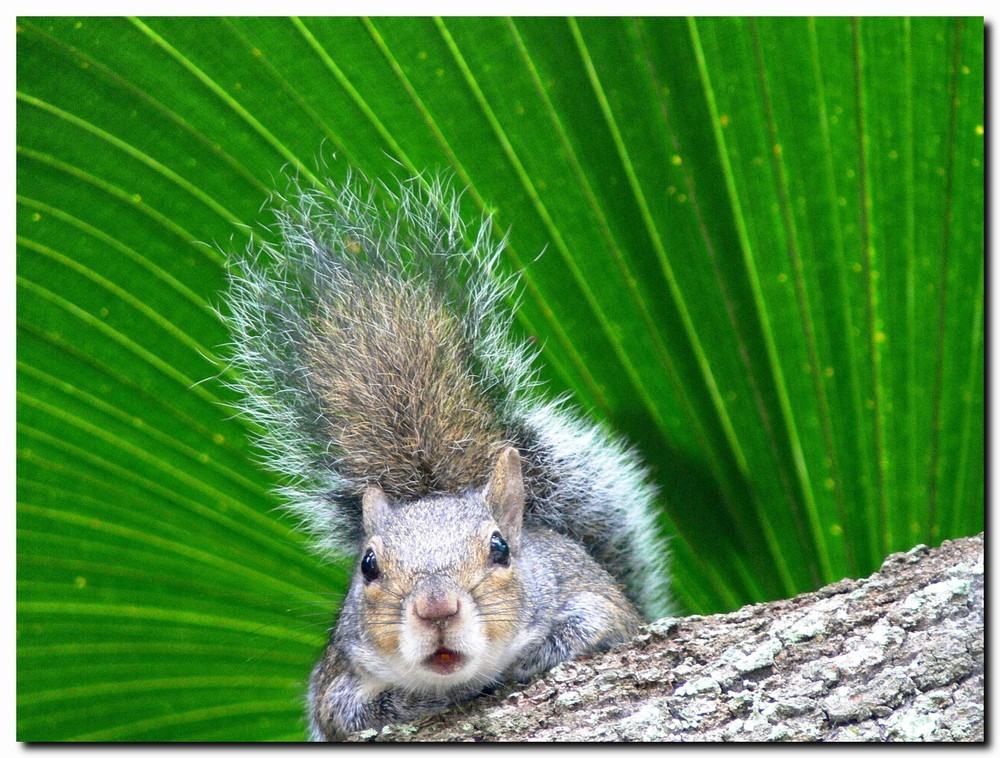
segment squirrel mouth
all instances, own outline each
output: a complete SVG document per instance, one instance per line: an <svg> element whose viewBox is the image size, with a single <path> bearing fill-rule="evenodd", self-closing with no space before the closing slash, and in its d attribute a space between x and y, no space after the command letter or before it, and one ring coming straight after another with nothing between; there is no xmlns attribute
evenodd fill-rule
<svg viewBox="0 0 1000 758"><path fill-rule="evenodd" d="M436 649L425 661L425 666L437 673L443 675L449 675L460 669L465 663L463 655L457 651L441 646Z"/></svg>

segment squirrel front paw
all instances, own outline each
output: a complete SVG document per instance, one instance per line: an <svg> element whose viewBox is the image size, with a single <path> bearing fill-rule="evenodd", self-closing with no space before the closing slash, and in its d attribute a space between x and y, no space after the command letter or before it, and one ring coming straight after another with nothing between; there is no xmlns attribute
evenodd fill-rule
<svg viewBox="0 0 1000 758"><path fill-rule="evenodd" d="M582 592L576 594L556 617L549 633L542 643L519 661L512 672L514 680L524 682L564 661L604 651L631 638L641 621L627 603L617 603L611 598L593 592Z"/></svg>
<svg viewBox="0 0 1000 758"><path fill-rule="evenodd" d="M446 698L417 695L392 688L384 684L367 680L351 671L339 661L324 657L314 671L309 690L310 741L341 741L350 734L367 729L380 730L388 724L410 722L418 718L432 715L450 706L453 702Z"/></svg>

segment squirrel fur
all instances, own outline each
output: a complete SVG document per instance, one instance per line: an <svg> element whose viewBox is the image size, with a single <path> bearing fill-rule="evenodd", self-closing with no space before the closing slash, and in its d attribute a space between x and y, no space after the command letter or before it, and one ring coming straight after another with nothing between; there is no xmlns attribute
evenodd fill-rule
<svg viewBox="0 0 1000 758"><path fill-rule="evenodd" d="M507 681L525 680L561 661L627 641L642 621L668 613L666 551L655 516L655 490L635 454L611 433L538 392L535 349L511 336L517 279L498 272L505 240L496 240L488 216L472 235L459 216L460 196L444 180L411 179L393 191L354 175L341 185L297 192L277 210L279 245L255 243L231 264L227 319L233 335L234 384L244 399L241 409L256 423L266 464L286 477L282 494L321 552L356 554L357 567L328 646L313 672L309 689L310 736L320 741L425 715Z"/></svg>

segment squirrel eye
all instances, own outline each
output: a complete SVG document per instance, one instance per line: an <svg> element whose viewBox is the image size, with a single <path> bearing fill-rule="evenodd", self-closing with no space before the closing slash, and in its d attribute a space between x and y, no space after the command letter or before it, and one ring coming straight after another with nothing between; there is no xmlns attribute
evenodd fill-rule
<svg viewBox="0 0 1000 758"><path fill-rule="evenodd" d="M361 571L366 581L370 582L376 580L380 575L380 571L374 551L370 548L368 548L362 559L361 566Z"/></svg>
<svg viewBox="0 0 1000 758"><path fill-rule="evenodd" d="M509 565L510 561L510 553L508 544L498 532L494 532L490 540L490 560L495 564L503 566Z"/></svg>

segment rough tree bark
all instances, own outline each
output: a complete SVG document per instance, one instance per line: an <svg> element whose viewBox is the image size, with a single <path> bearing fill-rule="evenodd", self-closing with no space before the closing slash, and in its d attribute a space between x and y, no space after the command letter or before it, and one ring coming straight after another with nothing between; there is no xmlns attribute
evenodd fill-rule
<svg viewBox="0 0 1000 758"><path fill-rule="evenodd" d="M934 551L922 545L886 558L879 572L861 580L845 580L791 599L749 606L730 614L663 619L647 626L632 643L600 656L563 663L529 685L471 702L416 725L396 725L360 733L353 739L365 741L771 741L783 740L865 741L979 741L984 739L984 639L983 536L947 542Z"/></svg>

